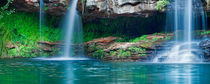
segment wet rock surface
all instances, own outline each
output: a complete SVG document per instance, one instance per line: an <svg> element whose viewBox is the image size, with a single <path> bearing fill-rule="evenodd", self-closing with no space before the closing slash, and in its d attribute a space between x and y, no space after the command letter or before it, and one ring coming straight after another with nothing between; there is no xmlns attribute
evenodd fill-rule
<svg viewBox="0 0 210 84"><path fill-rule="evenodd" d="M58 52L58 50L61 50L62 43L56 42L52 43L54 42L44 41L40 41L36 42L40 45L38 45L38 48L42 49L40 50L46 52L50 53L54 51L54 52Z"/></svg>
<svg viewBox="0 0 210 84"><path fill-rule="evenodd" d="M205 40L201 42L200 41L200 45L199 43L201 50L202 48L204 55L204 59L205 57L206 61L210 61L210 40Z"/></svg>

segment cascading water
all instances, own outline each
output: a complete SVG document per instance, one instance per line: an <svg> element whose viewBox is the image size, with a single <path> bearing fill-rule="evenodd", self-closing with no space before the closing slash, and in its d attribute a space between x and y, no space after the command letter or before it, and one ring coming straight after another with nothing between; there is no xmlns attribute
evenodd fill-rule
<svg viewBox="0 0 210 84"><path fill-rule="evenodd" d="M42 29L44 21L43 22L44 12L44 1L42 0L40 0L39 4L40 2L39 6L40 5L39 19L39 23L40 33L40 41L44 40L42 38ZM41 51L42 51L40 47L40 53L41 55ZM41 45L40 44L40 46L41 46Z"/></svg>
<svg viewBox="0 0 210 84"><path fill-rule="evenodd" d="M69 58L73 56L78 55L78 53L79 53L80 56L83 56L83 46L80 46L83 44L82 35L82 22L80 16L79 14L78 16L77 6L78 0L72 0L71 4L70 5L70 10L68 11L65 23L65 26L64 26L66 30L65 29L65 34L64 49L64 55L61 57L65 58ZM77 48L77 51L81 51L80 52L76 53L75 51Z"/></svg>
<svg viewBox="0 0 210 84"><path fill-rule="evenodd" d="M83 55L84 57L83 40L83 35L82 24L82 20L77 10L77 4L78 0L72 0L69 8L70 8L66 14L67 14L65 18L63 26L65 31L64 42L63 55L59 57L47 58L39 58L37 59L48 60L88 60L88 58L84 58ZM41 31L41 27L40 25L40 29Z"/></svg>
<svg viewBox="0 0 210 84"><path fill-rule="evenodd" d="M40 34L40 41L42 41L42 28L44 21L43 23L44 10L44 4L43 0L40 0L40 5L39 3L40 7L40 11L39 14L40 12L39 16L39 20Z"/></svg>
<svg viewBox="0 0 210 84"><path fill-rule="evenodd" d="M194 36L193 30L200 29L205 29L206 25L205 18L206 18L205 13L202 6L202 2L199 0L173 0L175 1L170 1L172 2L171 5L168 6L168 9L166 18L167 24L166 22L166 27L168 31L172 31L175 32L175 42L174 40L173 45L170 50L166 50L159 54L158 55L157 57L153 59L153 62L172 62L176 63L193 62L202 62L202 59L195 53L200 51L199 50L199 49L195 46L199 44L195 41Z"/></svg>

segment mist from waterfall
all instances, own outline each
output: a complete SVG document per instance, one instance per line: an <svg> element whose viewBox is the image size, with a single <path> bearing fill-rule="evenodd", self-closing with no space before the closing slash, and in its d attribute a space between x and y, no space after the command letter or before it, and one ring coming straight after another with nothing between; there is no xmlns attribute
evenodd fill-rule
<svg viewBox="0 0 210 84"><path fill-rule="evenodd" d="M167 32L174 32L174 40L171 48L160 53L157 57L153 59L153 62L171 62L176 63L195 62L202 62L202 57L195 53L199 52L199 49L195 46L199 44L195 40L195 35L194 30L203 29L205 30L206 28L206 17L202 4L203 3L199 0L175 0L171 2L171 3L168 7L167 13L166 16L166 24Z"/></svg>

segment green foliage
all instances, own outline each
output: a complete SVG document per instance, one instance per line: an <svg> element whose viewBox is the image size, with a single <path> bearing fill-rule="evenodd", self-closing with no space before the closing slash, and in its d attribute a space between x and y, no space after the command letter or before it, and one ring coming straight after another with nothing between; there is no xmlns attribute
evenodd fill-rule
<svg viewBox="0 0 210 84"><path fill-rule="evenodd" d="M7 0L7 3L2 7L0 7L0 19L4 17L2 16L9 15L15 12L15 9L12 9L8 10L9 6L13 1L14 0Z"/></svg>
<svg viewBox="0 0 210 84"><path fill-rule="evenodd" d="M39 27L39 22L38 15L29 13L20 12L16 12L16 13L9 15L5 15L0 21L0 23L5 23L1 26L1 30L2 28L7 29L8 33L9 32L7 36L5 36L6 34L3 36L9 40L2 39L4 42L4 46L0 46L2 50L2 48L3 48L5 52L5 44L8 43L13 44L18 46L19 47L11 50L7 50L9 51L8 55L11 57L19 57L19 56L23 57L27 56L28 57L34 57L36 53L31 51L35 49L38 50L40 49L36 47L38 46L37 41L40 41L40 31L42 36L42 40L44 41L48 41L53 42L60 40L60 35L61 29L52 27L53 23L51 23L51 20L47 20L49 24L45 24L48 26L43 26L41 32L40 30ZM11 39L8 38L8 36L9 34ZM37 57L37 54L36 55Z"/></svg>
<svg viewBox="0 0 210 84"><path fill-rule="evenodd" d="M169 3L169 1L167 0L159 0L157 3L156 7L154 7L158 10L163 11L165 10L165 5L166 7Z"/></svg>
<svg viewBox="0 0 210 84"><path fill-rule="evenodd" d="M111 51L110 54L110 56L115 57L113 56L117 56L118 52L116 51Z"/></svg>
<svg viewBox="0 0 210 84"><path fill-rule="evenodd" d="M82 0L82 3L85 3L86 0Z"/></svg>
<svg viewBox="0 0 210 84"><path fill-rule="evenodd" d="M135 52L142 53L146 51L147 50L140 47L131 47L127 49L133 52Z"/></svg>
<svg viewBox="0 0 210 84"><path fill-rule="evenodd" d="M135 38L135 39L130 40L130 42L139 42L140 40L147 41L149 39L145 39L149 36L147 35L143 35L143 36Z"/></svg>
<svg viewBox="0 0 210 84"><path fill-rule="evenodd" d="M128 57L132 55L130 51L122 50L124 49L120 49L117 51L112 51L110 52L110 56L114 57L117 56L119 58L124 58Z"/></svg>
<svg viewBox="0 0 210 84"><path fill-rule="evenodd" d="M11 38L10 33L11 32L10 29L7 28L2 25L6 25L2 22L0 24L0 57L3 56L7 56L8 54L8 50L6 46L9 41L10 41L10 36ZM0 7L0 21L5 15L9 15L15 12L15 10L13 9L8 10L9 6L12 2L14 0L8 0L6 4L4 6Z"/></svg>
<svg viewBox="0 0 210 84"><path fill-rule="evenodd" d="M119 49L118 51L118 55L116 56L123 58L127 58L125 57L131 56L131 52L130 51L126 51L122 49Z"/></svg>
<svg viewBox="0 0 210 84"><path fill-rule="evenodd" d="M146 54L144 54L146 51L146 49L139 47L131 47L127 49L133 53L137 54L139 56L146 56Z"/></svg>
<svg viewBox="0 0 210 84"><path fill-rule="evenodd" d="M11 30L12 38L12 42L14 43L19 42L23 44L29 44L27 45L33 44L40 40L40 33L39 24L39 20L35 14L23 13L16 13L14 14L5 16L5 17L1 19L0 23L4 23L4 27L7 28L9 28ZM41 33L42 35L42 40L46 41L50 41L52 42L56 40L59 40L60 32L59 34L60 30L57 28L51 28L44 26L43 25Z"/></svg>
<svg viewBox="0 0 210 84"><path fill-rule="evenodd" d="M48 6L44 6L44 9L45 11L49 9L49 7Z"/></svg>
<svg viewBox="0 0 210 84"><path fill-rule="evenodd" d="M106 53L101 49L99 49L93 53L93 56L100 59L104 59L102 58L104 57Z"/></svg>
<svg viewBox="0 0 210 84"><path fill-rule="evenodd" d="M171 40L173 38L171 37L166 37L165 40Z"/></svg>
<svg viewBox="0 0 210 84"><path fill-rule="evenodd" d="M14 49L10 49L8 55L8 56L12 58L13 57L35 57L38 55L36 53L32 53L33 50L36 49L38 50L40 48L28 46L20 45L20 46Z"/></svg>
<svg viewBox="0 0 210 84"><path fill-rule="evenodd" d="M2 26L4 25L1 23L0 24L0 57L3 56L7 56L8 52L8 50L6 46L6 45L10 40L11 35L10 34L10 30Z"/></svg>
<svg viewBox="0 0 210 84"><path fill-rule="evenodd" d="M206 35L210 34L210 30L202 32L201 31L201 35Z"/></svg>

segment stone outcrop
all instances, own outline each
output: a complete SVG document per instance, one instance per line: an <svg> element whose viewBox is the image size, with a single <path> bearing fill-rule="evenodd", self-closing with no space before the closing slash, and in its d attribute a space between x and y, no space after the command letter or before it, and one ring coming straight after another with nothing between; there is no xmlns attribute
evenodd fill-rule
<svg viewBox="0 0 210 84"><path fill-rule="evenodd" d="M107 61L147 61L151 59L153 54L156 49L156 46L160 46L165 41L170 39L167 38L171 38L172 34L165 34L158 33L154 34L146 35L146 37L143 36L143 37L139 37L142 39L138 39L134 41L128 42L116 42L119 41L123 38L115 37L111 37L99 38L92 41L86 42L84 46L85 46L86 56L89 56L93 58L101 59Z"/></svg>
<svg viewBox="0 0 210 84"><path fill-rule="evenodd" d="M96 16L105 17L117 16L128 15L137 15L148 16L152 14L152 12L158 11L155 8L157 0L87 0L86 3L85 12L86 14L84 15L88 15L92 16L96 14L98 15Z"/></svg>
<svg viewBox="0 0 210 84"><path fill-rule="evenodd" d="M44 8L43 8L46 13L53 15L60 16L65 14L69 4L69 0L43 0L44 2ZM11 5L16 8L17 11L21 11L32 12L39 12L40 4L39 5L39 0L14 0L13 4Z"/></svg>
<svg viewBox="0 0 210 84"><path fill-rule="evenodd" d="M209 11L210 11L210 0L205 0L206 2L206 10Z"/></svg>
<svg viewBox="0 0 210 84"><path fill-rule="evenodd" d="M156 10L155 6L157 5L157 1L159 0L85 0L85 2L82 2L82 0L79 0L78 5L78 9L85 17L98 18L102 18L120 16L141 16L146 17L154 14L159 10ZM59 15L64 15L68 7L71 0L43 0L45 4L44 6L44 10L48 13L52 15L56 15L61 16ZM13 6L17 8L18 11L37 12L39 12L39 0L14 0ZM210 10L210 0L202 0L205 4L206 6L206 10Z"/></svg>
<svg viewBox="0 0 210 84"><path fill-rule="evenodd" d="M78 5L78 9L83 13L87 16L102 17L120 16L125 15L138 15L147 16L152 14L152 12L156 11L155 7L157 0L87 0L84 2L83 2L80 0L79 0ZM66 11L71 0L44 0L45 5L44 6L45 11L50 14L55 15L64 15ZM14 6L20 11L34 12L38 12L39 10L39 0L14 0L13 6Z"/></svg>
<svg viewBox="0 0 210 84"><path fill-rule="evenodd" d="M204 54L204 58L208 61L210 61L210 40L205 40L201 42L199 43L201 44L199 44L201 48L202 49Z"/></svg>
<svg viewBox="0 0 210 84"><path fill-rule="evenodd" d="M62 43L56 42L58 43L54 43L47 41L38 41L37 43L40 45L38 46L42 51L47 52L53 52L54 51L59 52L56 50L62 50L60 49L62 45Z"/></svg>

